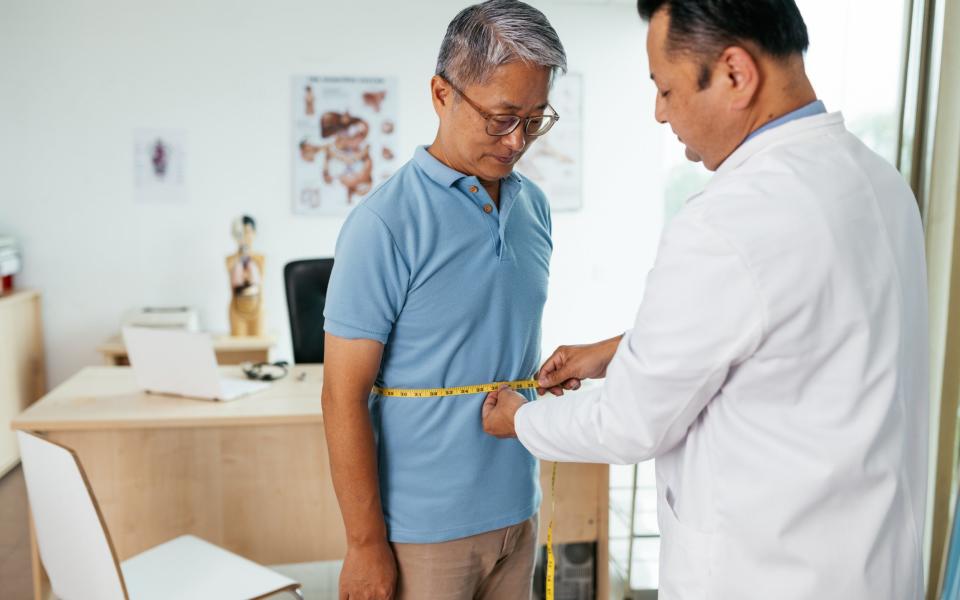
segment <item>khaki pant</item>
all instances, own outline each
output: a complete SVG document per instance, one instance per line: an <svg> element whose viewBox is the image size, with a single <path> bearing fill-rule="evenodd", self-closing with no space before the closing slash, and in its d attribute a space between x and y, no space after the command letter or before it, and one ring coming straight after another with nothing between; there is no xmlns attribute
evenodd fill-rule
<svg viewBox="0 0 960 600"><path fill-rule="evenodd" d="M399 575L397 600L530 600L537 544L538 516L532 518L510 527L447 542L428 544L392 544L397 559Z"/></svg>

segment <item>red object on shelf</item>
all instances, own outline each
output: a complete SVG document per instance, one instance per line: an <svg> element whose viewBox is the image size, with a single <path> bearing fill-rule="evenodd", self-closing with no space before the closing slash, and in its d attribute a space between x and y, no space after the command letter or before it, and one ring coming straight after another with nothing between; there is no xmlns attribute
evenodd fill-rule
<svg viewBox="0 0 960 600"><path fill-rule="evenodd" d="M13 292L13 274L2 277L2 286L0 286L0 294L5 294Z"/></svg>

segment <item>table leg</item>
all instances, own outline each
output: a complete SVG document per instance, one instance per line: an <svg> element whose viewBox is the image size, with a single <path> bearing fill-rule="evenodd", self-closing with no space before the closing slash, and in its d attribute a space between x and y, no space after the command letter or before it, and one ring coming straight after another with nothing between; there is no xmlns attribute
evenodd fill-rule
<svg viewBox="0 0 960 600"><path fill-rule="evenodd" d="M34 600L48 600L51 596L50 582L40 559L32 513L29 513L30 546L31 564L33 583L33 592Z"/></svg>

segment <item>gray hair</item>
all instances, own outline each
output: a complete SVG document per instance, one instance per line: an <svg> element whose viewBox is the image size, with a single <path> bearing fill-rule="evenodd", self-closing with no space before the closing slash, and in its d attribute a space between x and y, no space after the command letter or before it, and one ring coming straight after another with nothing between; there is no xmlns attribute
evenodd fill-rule
<svg viewBox="0 0 960 600"><path fill-rule="evenodd" d="M495 69L508 63L521 62L547 68L551 71L551 80L567 71L566 54L558 35L542 12L520 0L490 0L465 8L449 24L439 52L436 74L442 76L461 88L487 82Z"/></svg>

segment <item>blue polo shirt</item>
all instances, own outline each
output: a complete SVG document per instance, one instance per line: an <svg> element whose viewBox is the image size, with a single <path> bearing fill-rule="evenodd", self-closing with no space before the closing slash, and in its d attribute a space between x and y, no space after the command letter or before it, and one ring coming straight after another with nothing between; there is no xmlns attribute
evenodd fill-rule
<svg viewBox="0 0 960 600"><path fill-rule="evenodd" d="M542 312L546 298L552 244L549 205L540 188L516 172L501 180L499 211L476 177L467 176L444 165L421 147L412 160L354 209L340 232L324 313L326 331L341 338L377 340L385 345L377 386L401 388L439 388L529 378L539 368ZM431 543L456 539L516 524L534 515L540 504L537 462L516 439L499 440L482 432L481 407L485 394L432 398L390 398L370 393L369 406L378 449L379 480L389 540L402 543Z"/></svg>

